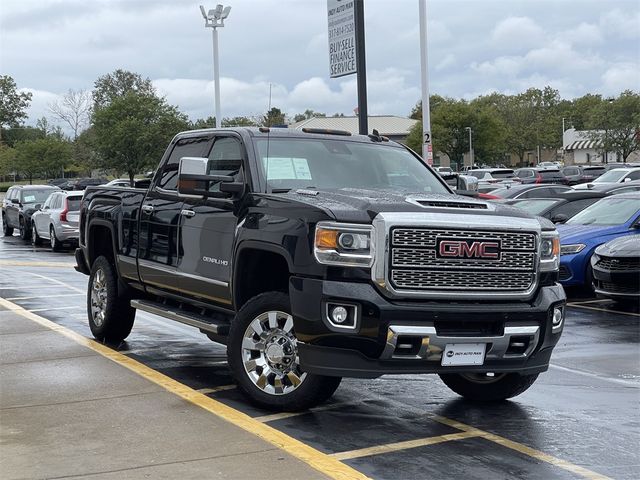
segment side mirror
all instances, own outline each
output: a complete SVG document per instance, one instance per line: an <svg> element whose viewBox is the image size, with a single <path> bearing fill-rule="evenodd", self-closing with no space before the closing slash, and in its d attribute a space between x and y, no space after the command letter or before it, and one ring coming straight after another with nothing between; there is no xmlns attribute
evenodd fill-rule
<svg viewBox="0 0 640 480"><path fill-rule="evenodd" d="M458 175L456 190L477 191L478 189L478 180L476 177L468 175Z"/></svg>
<svg viewBox="0 0 640 480"><path fill-rule="evenodd" d="M208 158L195 157L184 157L180 159L178 175L178 193L184 195L193 195L211 198L229 198L241 194L244 190L244 183L236 182L234 176L216 175L207 175ZM220 187L219 191L210 191L210 185L214 183L220 183Z"/></svg>
<svg viewBox="0 0 640 480"><path fill-rule="evenodd" d="M562 224L566 222L569 218L566 214L555 214L551 219L552 222L556 224Z"/></svg>
<svg viewBox="0 0 640 480"><path fill-rule="evenodd" d="M628 177L624 179L624 183L632 181L630 180L632 179Z"/></svg>
<svg viewBox="0 0 640 480"><path fill-rule="evenodd" d="M11 203L14 204L19 204L19 200L17 199L11 199Z"/></svg>
<svg viewBox="0 0 640 480"><path fill-rule="evenodd" d="M36 204L34 207L35 210L41 210L42 208L42 204Z"/></svg>

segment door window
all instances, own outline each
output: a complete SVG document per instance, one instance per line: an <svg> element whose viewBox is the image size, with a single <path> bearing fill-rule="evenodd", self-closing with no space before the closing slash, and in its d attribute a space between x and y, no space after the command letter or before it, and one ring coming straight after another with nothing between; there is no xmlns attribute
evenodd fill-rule
<svg viewBox="0 0 640 480"><path fill-rule="evenodd" d="M588 198L586 199L582 199L566 203L560 206L553 210L552 215L553 216L560 214L565 214L569 219L587 207L599 200L599 198Z"/></svg>
<svg viewBox="0 0 640 480"><path fill-rule="evenodd" d="M197 137L195 138L188 138L179 140L174 147L167 162L165 164L159 179L157 182L157 186L165 190L170 190L175 191L177 188L178 170L180 158L185 157L205 157L209 141L208 137Z"/></svg>
<svg viewBox="0 0 640 480"><path fill-rule="evenodd" d="M45 202L43 206L43 210L46 209L51 208L52 201L55 199L56 195L51 195Z"/></svg>
<svg viewBox="0 0 640 480"><path fill-rule="evenodd" d="M232 137L220 137L215 140L213 147L209 155L209 160L207 168L207 175L213 175L234 176L239 174L242 166L242 160L243 156L241 143L236 139ZM209 191L219 191L219 182L210 185Z"/></svg>
<svg viewBox="0 0 640 480"><path fill-rule="evenodd" d="M636 180L640 179L640 171L634 171L632 172L624 179L628 178L632 180Z"/></svg>

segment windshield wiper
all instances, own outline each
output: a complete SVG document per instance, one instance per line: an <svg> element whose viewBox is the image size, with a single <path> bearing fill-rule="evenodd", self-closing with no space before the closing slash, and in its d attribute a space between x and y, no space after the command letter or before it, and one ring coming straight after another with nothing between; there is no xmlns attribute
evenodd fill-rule
<svg viewBox="0 0 640 480"><path fill-rule="evenodd" d="M292 189L288 188L279 188L277 189L273 189L272 188L271 193L287 193Z"/></svg>

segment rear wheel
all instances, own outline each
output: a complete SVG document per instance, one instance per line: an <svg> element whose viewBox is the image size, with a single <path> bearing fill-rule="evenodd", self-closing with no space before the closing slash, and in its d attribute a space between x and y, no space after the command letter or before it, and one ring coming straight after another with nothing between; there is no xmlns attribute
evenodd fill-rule
<svg viewBox="0 0 640 480"><path fill-rule="evenodd" d="M539 374L527 375L521 375L517 373L471 373L469 374L439 374L440 378L451 390L469 400L484 402L493 402L500 401L517 396L525 391L534 383Z"/></svg>
<svg viewBox="0 0 640 480"><path fill-rule="evenodd" d="M31 231L29 227L26 223L24 218L22 216L19 221L19 234L21 239L25 241L29 241L31 237Z"/></svg>
<svg viewBox="0 0 640 480"><path fill-rule="evenodd" d="M32 242L33 246L38 246L42 245L42 240L38 234L35 224L35 222L32 222L31 231L32 229Z"/></svg>
<svg viewBox="0 0 640 480"><path fill-rule="evenodd" d="M93 263L89 280L89 287L87 295L87 308L89 324L92 333L96 339L113 343L122 342L129 334L133 326L136 310L131 307L129 298L118 294L117 281L117 276L114 268L106 257L100 256Z"/></svg>
<svg viewBox="0 0 640 480"><path fill-rule="evenodd" d="M2 217L2 221L3 233L6 236L12 236L14 231L13 227L9 227L7 223L6 217L3 213Z"/></svg>
<svg viewBox="0 0 640 480"><path fill-rule="evenodd" d="M50 244L51 248L54 252L58 252L62 250L62 245L56 236L54 227L52 225L50 228Z"/></svg>
<svg viewBox="0 0 640 480"><path fill-rule="evenodd" d="M227 351L229 366L240 388L254 404L266 409L293 411L304 410L321 403L330 398L340 384L341 378L316 375L302 371L299 365L296 337L293 328L293 323L288 295L280 292L267 292L259 295L249 300L237 314L231 326Z"/></svg>

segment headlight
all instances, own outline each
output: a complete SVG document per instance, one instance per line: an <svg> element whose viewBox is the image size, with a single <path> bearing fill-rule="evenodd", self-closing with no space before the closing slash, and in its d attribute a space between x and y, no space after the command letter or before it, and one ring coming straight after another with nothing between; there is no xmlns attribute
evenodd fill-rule
<svg viewBox="0 0 640 480"><path fill-rule="evenodd" d="M580 252L587 246L584 244L569 244L565 245L561 245L560 253L563 255L575 254Z"/></svg>
<svg viewBox="0 0 640 480"><path fill-rule="evenodd" d="M558 270L559 266L560 242L559 237L557 232L547 233L542 233L540 251L540 261L541 271L554 271Z"/></svg>
<svg viewBox="0 0 640 480"><path fill-rule="evenodd" d="M317 261L322 264L348 266L358 266L371 267L374 257L374 249L372 243L373 227L369 225L345 224L326 222L319 222L316 228L314 246L314 254Z"/></svg>

